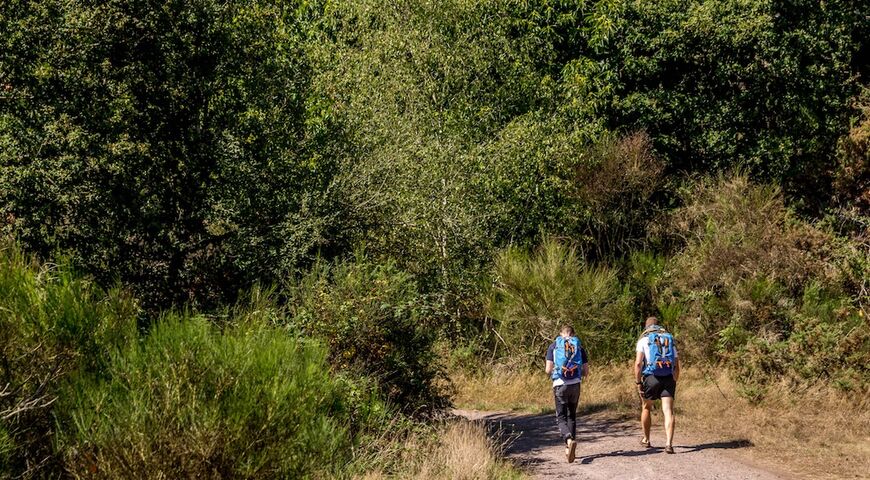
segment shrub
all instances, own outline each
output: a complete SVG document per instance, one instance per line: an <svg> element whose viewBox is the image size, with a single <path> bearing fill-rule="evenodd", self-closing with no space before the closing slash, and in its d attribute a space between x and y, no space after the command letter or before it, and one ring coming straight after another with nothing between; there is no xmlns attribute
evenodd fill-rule
<svg viewBox="0 0 870 480"><path fill-rule="evenodd" d="M361 468L357 459L377 454L371 450L395 448L388 442L380 441L391 424L386 417L401 418L387 408L368 379L330 375L325 348L315 341L299 339L293 331L280 326L289 323L268 290L253 289L249 302L210 320L192 313L169 313L146 334L136 333L137 303L122 290L102 291L87 277L79 277L65 264L41 264L24 255L12 242L0 246L0 478L58 478L68 475L87 478L256 478L330 476Z"/></svg>
<svg viewBox="0 0 870 480"><path fill-rule="evenodd" d="M324 348L262 324L240 324L219 330L203 318L170 313L142 341L114 354L103 379L85 375L72 384L63 406L72 421L60 441L66 448L67 467L75 474L95 478L299 478L338 470L344 465L338 452L349 447L342 383L328 375Z"/></svg>
<svg viewBox="0 0 870 480"><path fill-rule="evenodd" d="M732 288L743 279L761 276L768 276L797 290L810 278L825 275L824 253L829 253L831 238L808 224L796 220L787 209L779 189L773 186L753 184L745 174L739 173L730 177L720 176L713 180L702 180L684 192L685 206L675 211L671 218L674 231L685 241L685 248L676 259L673 269L678 286L685 289L708 290Z"/></svg>
<svg viewBox="0 0 870 480"><path fill-rule="evenodd" d="M768 382L774 379L801 384L828 381L841 388L862 390L869 387L866 364L870 358L870 326L863 320L865 303L856 278L867 278L867 263L861 261L856 242L838 238L793 217L785 207L778 189L751 184L742 174L712 182L705 181L694 187L687 205L673 213L675 229L685 240L685 247L666 268L666 282L671 287L658 292L659 300L681 305L685 310L678 323L682 336L682 351L691 359L721 361L733 367L744 392L753 402L762 399Z"/></svg>
<svg viewBox="0 0 870 480"><path fill-rule="evenodd" d="M627 295L622 290L615 271L602 266L586 265L575 249L549 238L532 254L513 246L500 253L495 261L495 283L487 299L487 313L496 321L495 330L499 339L515 361L526 365L540 361L548 345L558 333L562 324L572 325L589 352L598 359L607 360L622 358L630 350L634 331Z"/></svg>
<svg viewBox="0 0 870 480"><path fill-rule="evenodd" d="M654 155L650 138L645 132L637 132L620 138L606 137L600 139L582 155L575 168L573 196L579 201L578 207L588 210L587 219L578 233L587 238L588 250L596 253L599 258L608 258L622 254L643 245L647 225L657 213L655 198L662 188L664 181L664 163Z"/></svg>
<svg viewBox="0 0 870 480"><path fill-rule="evenodd" d="M442 399L437 386L442 364L434 354L433 345L436 333L433 310L419 291L413 278L390 262L378 265L359 253L354 260L331 264L320 262L296 284L289 286L289 306L292 316L287 321L307 335L322 339L329 348L329 368L334 374L345 373L375 378L387 399L406 411L411 412L440 405Z"/></svg>
<svg viewBox="0 0 870 480"><path fill-rule="evenodd" d="M64 260L54 264L40 264L27 256L11 241L5 239L0 246L0 366L0 465L7 474L14 476L40 476L57 467L59 460L54 452L56 402L65 381L80 371L100 373L109 354L135 337L136 303L121 290L103 291L87 279L77 277Z"/></svg>
<svg viewBox="0 0 870 480"><path fill-rule="evenodd" d="M870 89L865 89L858 100L858 108L860 115L859 121L850 129L849 133L839 140L838 149L839 164L835 174L833 183L835 200L848 214L870 216ZM870 229L866 224L864 229Z"/></svg>

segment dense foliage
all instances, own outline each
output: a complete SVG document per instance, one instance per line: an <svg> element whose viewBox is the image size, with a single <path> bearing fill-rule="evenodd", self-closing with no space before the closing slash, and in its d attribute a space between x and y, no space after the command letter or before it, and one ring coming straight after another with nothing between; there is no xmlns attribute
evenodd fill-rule
<svg viewBox="0 0 870 480"><path fill-rule="evenodd" d="M332 265L317 263L310 273L288 288L288 325L306 335L322 339L330 349L329 365L334 372L353 377L368 377L377 382L386 399L410 411L427 410L444 404L436 384L441 378L441 367L432 348L436 336L438 316L408 273L399 270L391 261L376 265L360 253L353 260Z"/></svg>
<svg viewBox="0 0 870 480"><path fill-rule="evenodd" d="M0 248L0 384L0 478L57 478L64 474L82 478L298 478L334 475L354 467L355 456L344 453L353 448L365 454L367 441L381 436L385 418L394 415L365 379L331 372L326 348L285 328L284 312L260 292L254 292L250 302L228 311L218 323L192 313L170 313L163 316L147 334L136 331L137 303L121 290L103 292L91 282L74 274L66 265L40 264L21 254L17 247L7 244Z"/></svg>
<svg viewBox="0 0 870 480"><path fill-rule="evenodd" d="M599 193L595 144L619 135L645 129L659 165L645 173L705 172L745 165L754 178L782 184L790 199L806 211L818 211L828 203L838 139L847 132L852 99L866 70L867 1L812 2L547 0L533 2L455 0L447 2L17 2L0 15L0 206L5 227L34 251L46 256L61 248L105 285L119 279L133 288L148 310L190 302L210 308L233 299L256 280L274 282L306 270L317 254L333 258L351 252L358 241L368 243L368 251L394 260L439 295L443 309L476 310L463 299L479 289L477 278L488 269L493 250L510 243L535 244L543 231L587 242L597 256L622 255L644 235L638 227L648 216L612 212L608 203L634 192L636 184L645 186L627 213L667 201L656 191L659 176L645 177L642 166L623 192L614 185ZM619 230L600 229L616 220Z"/></svg>
<svg viewBox="0 0 870 480"><path fill-rule="evenodd" d="M100 372L106 368L109 355L116 346L132 341L135 337L135 302L120 290L104 292L92 282L79 278L67 268L35 262L5 241L0 247L0 386L0 476L27 472L31 466L55 468L53 450L55 419L52 414L66 379L74 372L83 371Z"/></svg>
<svg viewBox="0 0 870 480"><path fill-rule="evenodd" d="M5 219L29 247L46 255L59 248L73 252L76 262L104 283L119 278L131 285L148 308L194 301L208 306L234 297L239 288L257 279L273 279L289 273L335 237L325 233L337 207L329 204L327 188L333 167L327 151L311 150L317 135L306 128L308 68L303 49L306 12L267 2L48 2L19 2L4 9L0 20L3 42L0 64L3 99L0 109L0 163L4 167L0 187Z"/></svg>
<svg viewBox="0 0 870 480"><path fill-rule="evenodd" d="M336 474L318 469L318 455L357 447L385 402L406 413L422 414L444 404L443 366L462 355L464 366L533 365L561 323L574 323L595 361L626 360L642 317L655 313L678 334L687 360L728 365L750 398L762 400L765 382L826 383L846 391L867 391L870 304L869 0L532 0L405 0L155 1L15 0L0 10L0 234L21 246L0 252L0 354L0 475L22 475L29 470L112 476L295 476ZM254 446L239 440L261 429L268 433ZM69 258L69 266L52 267L55 258Z"/></svg>

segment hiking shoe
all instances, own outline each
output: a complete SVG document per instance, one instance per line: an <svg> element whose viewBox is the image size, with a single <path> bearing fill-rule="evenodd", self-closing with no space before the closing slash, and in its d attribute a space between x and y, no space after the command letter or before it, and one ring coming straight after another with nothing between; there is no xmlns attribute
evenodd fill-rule
<svg viewBox="0 0 870 480"><path fill-rule="evenodd" d="M641 439L640 443L641 445L642 446L646 448L652 448L651 442L647 439Z"/></svg>
<svg viewBox="0 0 870 480"><path fill-rule="evenodd" d="M566 453L567 459L569 463L573 463L575 459L576 441L570 438L567 442Z"/></svg>
<svg viewBox="0 0 870 480"><path fill-rule="evenodd" d="M664 449L665 453L669 454L673 454L675 453L673 447L669 445L667 445Z"/></svg>

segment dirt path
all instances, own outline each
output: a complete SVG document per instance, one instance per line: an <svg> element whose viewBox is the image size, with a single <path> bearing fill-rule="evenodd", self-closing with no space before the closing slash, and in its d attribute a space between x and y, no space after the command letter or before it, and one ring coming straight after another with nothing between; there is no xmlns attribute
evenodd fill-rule
<svg viewBox="0 0 870 480"><path fill-rule="evenodd" d="M494 430L499 430L508 436L507 456L531 472L535 478L560 479L715 479L768 480L793 478L752 465L739 450L748 446L747 441L716 442L695 442L678 430L675 440L675 455L666 455L661 448L645 449L639 445L639 427L635 423L603 413L587 415L578 420L578 444L575 463L568 464L565 457L565 449L559 438L553 415L525 415L506 412L489 412L457 410L456 414L472 420L484 421ZM654 426L652 434L653 446L663 446L664 435L661 429Z"/></svg>

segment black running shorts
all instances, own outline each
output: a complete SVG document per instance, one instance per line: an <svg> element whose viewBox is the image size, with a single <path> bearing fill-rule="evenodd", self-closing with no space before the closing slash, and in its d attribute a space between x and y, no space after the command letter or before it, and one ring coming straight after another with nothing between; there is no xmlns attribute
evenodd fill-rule
<svg viewBox="0 0 870 480"><path fill-rule="evenodd" d="M648 400L657 400L663 397L675 397L676 389L676 382L672 375L660 376L648 375L643 377L643 397Z"/></svg>

